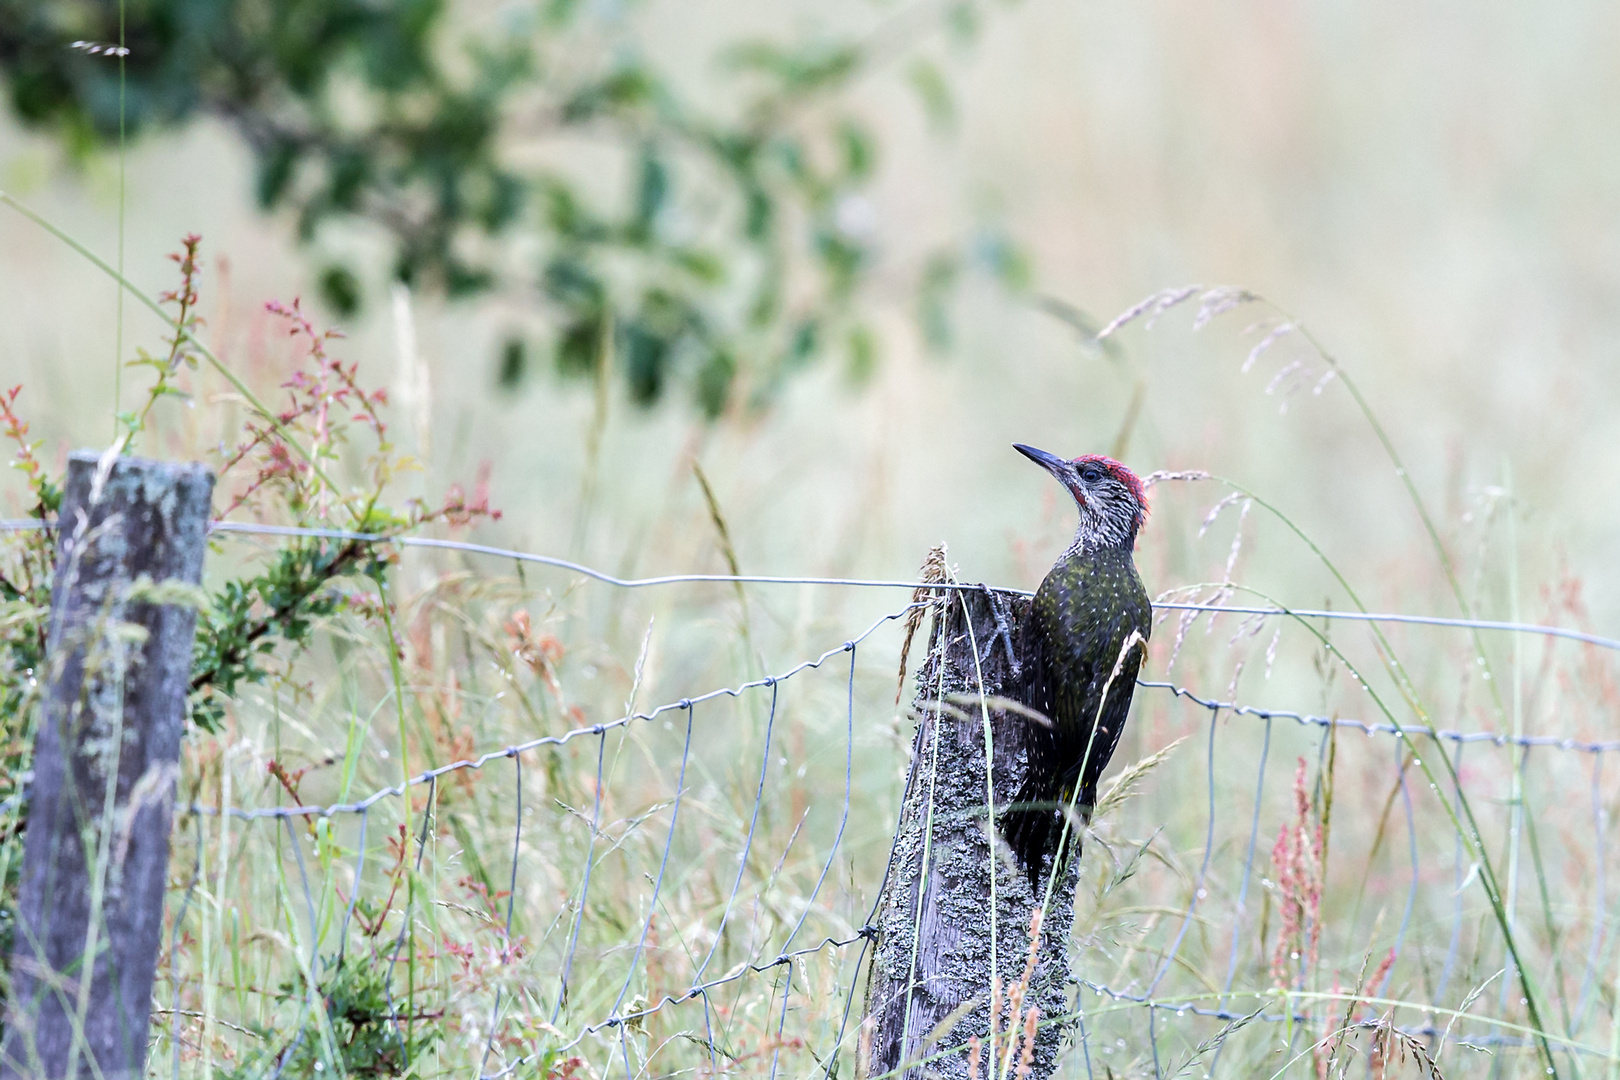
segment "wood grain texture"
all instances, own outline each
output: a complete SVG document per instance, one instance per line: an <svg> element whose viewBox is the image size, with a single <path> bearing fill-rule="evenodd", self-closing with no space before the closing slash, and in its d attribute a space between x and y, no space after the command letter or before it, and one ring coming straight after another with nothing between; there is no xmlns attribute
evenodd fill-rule
<svg viewBox="0 0 1620 1080"><path fill-rule="evenodd" d="M1022 974L1028 954L1030 915L1041 899L998 836L992 893L985 736L977 693L1022 700L1025 692L1021 654L1031 605L1028 597L985 590L953 593L935 617L927 659L917 675L917 727L910 770L887 880L876 920L876 940L862 1040L872 1047L867 1076L889 1074L907 1062L906 1077L922 1077L926 1069L910 1064L928 1057L927 1076L967 1077L966 1040L988 1035L993 910L995 926L995 969L1009 986ZM1072 861L1052 891L1029 1000L1048 1019L1070 1012L1068 945L1079 862ZM1003 806L1021 789L1029 760L1032 721L1014 711L990 709L995 803ZM1069 1025L1062 1022L1041 1027L1031 1077L1040 1080L1053 1074ZM947 1031L938 1028L968 1001L973 1003Z"/></svg>
<svg viewBox="0 0 1620 1080"><path fill-rule="evenodd" d="M198 585L205 549L214 477L204 467L82 453L72 454L60 516L48 646L48 681L36 740L4 1042L0 1046L0 1078L99 1077L118 1080L144 1076L153 977L160 946L173 800L195 627L195 607L177 600L172 583Z"/></svg>

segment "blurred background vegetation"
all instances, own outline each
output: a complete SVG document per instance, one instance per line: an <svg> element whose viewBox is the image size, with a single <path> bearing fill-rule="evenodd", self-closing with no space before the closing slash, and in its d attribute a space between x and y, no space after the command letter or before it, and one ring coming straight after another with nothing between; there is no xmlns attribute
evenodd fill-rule
<svg viewBox="0 0 1620 1080"><path fill-rule="evenodd" d="M853 83L903 60L923 110L939 125L952 115L951 91L938 65L909 51L908 37L937 31L964 45L975 36L981 13L973 0L898 15L864 33L821 33L785 43L748 35L718 44L710 58L725 87L723 102L708 102L669 73L667 63L625 18L568 0L487 10L426 0L381 5L358 1L85 3L6 3L0 47L16 118L53 134L81 162L98 149L207 118L226 124L252 156L252 195L261 212L283 211L306 246L346 230L366 233L381 246L387 279L467 304L496 292L548 318L547 350L563 375L592 375L610 337L632 400L650 406L679 381L711 420L726 409L741 365L751 405L766 403L789 371L830 353L858 379L870 372L878 345L855 300L871 263L874 212L864 192L879 153L870 126L846 98ZM339 250L317 260L317 287L335 315L354 318L382 276ZM931 337L945 338L944 297L960 257L942 250L919 279ZM497 382L510 391L527 381L534 342L515 326L498 351Z"/></svg>
<svg viewBox="0 0 1620 1080"><path fill-rule="evenodd" d="M1616 539L1615 501L1592 489L1615 461L1607 424L1619 389L1601 350L1615 335L1615 158L1605 137L1620 79L1602 59L1606 8L1574 6L1554 18L1488 5L1457 25L1423 8L1197 10L1177 5L815 4L196 3L135 0L127 9L127 268L155 292L176 237L195 230L228 275L209 329L224 354L243 358L262 298L320 297L366 364L392 373L415 406L429 476L457 476L487 458L508 504L547 508L505 526L539 548L572 541L587 450L599 446L612 560L654 525L656 493L712 440L745 565L778 569L899 569L944 535L980 576L1031 584L1040 560L1017 566L1008 538L1031 535L1044 486L1005 447L1016 438L1071 451L1111 447L1130 415L1133 466L1206 466L1275 494L1371 569L1417 529L1360 425L1331 391L1279 415L1264 374L1238 379L1246 318L1193 337L1176 317L1106 353L1087 346L1084 329L1155 289L1195 281L1246 285L1303 318L1364 382L1426 492L1461 504L1507 484L1524 512L1519 544L1582 565ZM0 26L0 62L10 99L0 182L111 256L118 218L119 61L68 47L73 40L117 41L116 4L7 0ZM113 289L64 249L8 217L0 317L8 379L30 383L52 439L93 441L114 373ZM949 475L972 514L936 499L921 476ZM606 365L615 373L605 401L569 383ZM1615 584L1592 580L1588 598L1607 614L1620 604Z"/></svg>
<svg viewBox="0 0 1620 1080"><path fill-rule="evenodd" d="M1234 479L1282 509L1335 560L1370 608L1455 615L1460 604L1376 434L1301 333L1267 334L1296 319L1349 371L1401 454L1475 615L1620 626L1618 369L1609 354L1620 337L1620 70L1610 56L1620 17L1609 5L1254 5L895 2L356 0L0 0L0 185L157 292L172 287L177 237L202 233L201 336L244 379L272 394L298 362L263 302L296 297L348 336L334 348L390 396L391 437L417 465L395 478L394 503L476 485L503 514L475 538L633 575L690 571L906 577L941 538L966 579L1032 589L1073 527L1061 493L1008 444L1115 453L1137 470L1200 469ZM431 762L621 709L646 647L644 701L669 701L797 663L899 605L901 595L820 588L609 593L565 577L412 554L392 573L410 614L407 670L444 700L412 705L413 754ZM0 372L52 461L112 437L111 414L143 400L143 380L120 366L164 331L91 266L19 215L0 213ZM334 798L356 778L390 783L388 709L371 743L340 735L385 698L389 675L364 611L284 689L306 712L283 728L279 695L238 702L220 739L188 748L194 791L275 802L263 757L311 768L306 797ZM1502 693L1488 694L1465 637L1391 634L1446 725L1586 737L1614 735L1608 663L1499 636L1483 643ZM1204 522L1223 489L1161 484L1137 558L1151 593L1232 578L1296 606L1345 606L1334 580L1292 534L1259 510ZM843 676L831 674L783 713L787 745L760 836L781 863L748 879L791 914L827 852L843 778ZM1394 800L1387 746L1346 761L1328 880L1336 972L1391 942L1407 869L1383 835ZM859 920L881 870L908 730L892 706L898 639L863 645L856 684L857 808L836 879L839 919ZM1243 635L1192 635L1173 676L1206 692L1359 717L1367 704L1306 633ZM1162 864L1115 898L1130 911L1096 933L1166 935L1141 909L1179 906L1204 847L1201 759L1186 751L1136 800L1120 835L1138 844L1164 825ZM240 400L204 370L156 407L143 452L221 461L243 423ZM756 701L721 717L745 744L698 735L716 811L679 848L695 860L744 824L766 712ZM1097 328L1145 295L1192 282L1239 285L1265 297L1196 328L1196 300L1098 342ZM666 804L681 732L650 729L620 780L625 834ZM1434 824L1428 893L1414 938L1443 953L1452 915L1451 833ZM508 803L470 787L454 845L504 867ZM1202 712L1149 694L1119 756L1134 760L1206 722ZM583 843L564 839L516 920L538 939L567 896ZM623 844L625 865L603 879L625 926L634 925L660 836ZM576 809L590 802L593 759L571 756L536 784ZM1243 728L1221 804L1251 805L1254 731ZM1528 790L1510 762L1474 773L1501 810ZM538 667L513 663L517 609L552 643ZM1294 803L1281 765L1267 790L1262 849ZM1391 989L1427 1001L1438 959L1426 954ZM715 900L691 886L674 920L713 921ZM1542 876L1579 891L1591 868L1574 855ZM1585 803L1551 834L1592 842ZM469 1054L489 1002L461 1000ZM1170 670L1174 632L1156 635L1150 678ZM571 1018L605 1016L618 974ZM1588 782L1574 771L1541 778L1549 798ZM271 906L286 898L244 874L243 893ZM1348 634L1339 643L1375 670L1375 646ZM197 830L197 851L249 840ZM1226 962L1221 941L1201 942L1209 971ZM623 934L592 941L610 968ZM528 712L501 697L508 678L522 685ZM1245 979L1269 985L1260 946ZM1311 734L1273 760L1316 752Z"/></svg>

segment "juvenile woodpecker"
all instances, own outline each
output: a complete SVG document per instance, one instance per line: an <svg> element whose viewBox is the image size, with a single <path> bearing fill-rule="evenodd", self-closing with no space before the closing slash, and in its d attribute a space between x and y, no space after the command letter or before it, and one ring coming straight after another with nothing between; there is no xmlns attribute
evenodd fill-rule
<svg viewBox="0 0 1620 1080"><path fill-rule="evenodd" d="M1113 753L1126 720L1151 626L1152 606L1132 560L1136 537L1148 514L1144 485L1128 468L1106 457L1094 454L1069 460L1017 443L1014 448L1049 471L1073 497L1080 515L1075 538L1038 587L1024 634L1023 661L1026 700L1031 707L1050 719L1050 726L1031 724L1030 761L1024 784L1004 821L1003 832L1039 895L1048 857L1063 866L1063 853L1057 850L1069 806L1077 813L1064 848L1078 856L1081 830L1096 803L1096 784Z"/></svg>

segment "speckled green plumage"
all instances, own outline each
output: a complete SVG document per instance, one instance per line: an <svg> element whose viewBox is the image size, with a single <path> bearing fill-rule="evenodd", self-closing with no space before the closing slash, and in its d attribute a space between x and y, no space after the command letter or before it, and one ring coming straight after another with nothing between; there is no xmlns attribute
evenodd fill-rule
<svg viewBox="0 0 1620 1080"><path fill-rule="evenodd" d="M1053 567L1037 591L1025 633L1026 701L1053 721L1034 741L1027 779L1017 801L1023 804L1067 804L1079 788L1076 806L1085 819L1096 799L1096 784L1111 757L1125 723L1151 624L1151 603L1127 548L1108 547L1100 550L1070 552ZM1061 833L1062 819L1054 809L1015 814L1006 833L1034 882Z"/></svg>

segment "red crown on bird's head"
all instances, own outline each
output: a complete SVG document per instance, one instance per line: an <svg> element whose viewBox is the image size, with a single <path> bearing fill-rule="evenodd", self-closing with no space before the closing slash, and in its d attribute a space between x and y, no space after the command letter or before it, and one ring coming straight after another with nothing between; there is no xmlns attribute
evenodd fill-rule
<svg viewBox="0 0 1620 1080"><path fill-rule="evenodd" d="M1127 487L1141 508L1141 515L1144 519L1150 511L1144 483L1135 473L1121 463L1104 455L1092 454L1071 459L1074 465L1095 464L1104 468L1115 478Z"/></svg>

